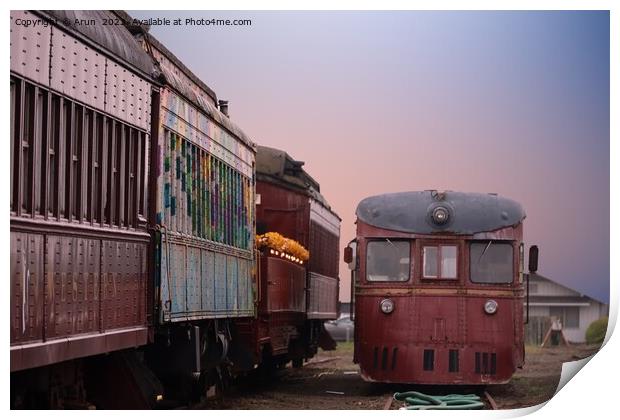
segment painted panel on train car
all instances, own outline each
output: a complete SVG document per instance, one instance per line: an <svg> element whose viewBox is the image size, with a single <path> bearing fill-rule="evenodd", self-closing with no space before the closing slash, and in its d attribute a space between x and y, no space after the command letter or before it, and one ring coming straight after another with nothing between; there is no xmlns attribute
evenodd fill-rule
<svg viewBox="0 0 620 420"><path fill-rule="evenodd" d="M208 312L214 313L216 308L215 303L215 292L216 288L215 281L215 253L212 251L203 250L202 251L201 267L202 273L201 277L202 279L202 307Z"/></svg>
<svg viewBox="0 0 620 420"><path fill-rule="evenodd" d="M251 272L248 267L252 259L254 214L253 169L254 151L217 125L191 104L169 89L162 92L161 125L158 149L159 163L157 170L158 190L156 206L157 222L164 227L160 246L162 250L161 281L164 320L173 321L214 317L249 316L254 311L251 287ZM184 251L177 250L168 260L165 250L170 247L184 247Z"/></svg>

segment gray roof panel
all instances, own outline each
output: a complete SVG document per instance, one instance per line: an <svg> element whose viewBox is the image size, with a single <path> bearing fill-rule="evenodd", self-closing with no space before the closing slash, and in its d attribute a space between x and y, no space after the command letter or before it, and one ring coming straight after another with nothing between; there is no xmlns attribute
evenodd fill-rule
<svg viewBox="0 0 620 420"><path fill-rule="evenodd" d="M380 228L410 233L424 234L441 233L449 233L471 235L480 232L488 232L519 224L526 216L522 206L515 201L492 194L454 192L450 191L440 193L431 190L427 191L392 193L369 197L361 201L358 206L356 212L358 219L367 224ZM437 207L443 207L448 210L449 216L447 222L441 225L433 222L432 213Z"/></svg>

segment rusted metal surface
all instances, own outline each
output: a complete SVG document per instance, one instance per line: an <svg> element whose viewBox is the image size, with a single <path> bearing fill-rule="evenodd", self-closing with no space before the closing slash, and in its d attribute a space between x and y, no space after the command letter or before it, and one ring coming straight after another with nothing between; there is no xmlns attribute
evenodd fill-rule
<svg viewBox="0 0 620 420"><path fill-rule="evenodd" d="M509 381L517 367L523 363L523 285L520 274L519 248L522 238L522 225L471 235L426 235L382 229L357 219L357 259L358 263L355 288L355 361L359 363L362 377L368 381L400 383L449 384L480 384L503 383ZM385 238L410 241L410 274L408 281L368 281L366 277L367 261L367 245L370 239ZM470 277L470 242L481 239L500 241L512 245L512 281L508 283L474 283ZM456 246L456 279L423 278L423 247L428 246L447 245ZM484 306L490 298L498 303L498 311L491 315L485 313ZM380 307L381 301L388 298L394 302L393 313L383 313ZM455 216L460 216L456 207Z"/></svg>
<svg viewBox="0 0 620 420"><path fill-rule="evenodd" d="M308 262L307 287L307 319L335 319L337 315L337 306L339 291L339 281L338 274L339 254L340 218L333 212L320 192L320 185L302 169L303 162L294 161L286 152L266 147L259 147L257 157L257 193L260 197L260 203L256 205L257 219L257 229L259 233L274 231L297 241L309 250L310 258Z"/></svg>
<svg viewBox="0 0 620 420"><path fill-rule="evenodd" d="M298 242L307 249L309 248L309 205L307 197L300 193L286 189L272 183L261 181L256 182L256 194L260 196L260 203L256 205L257 233L263 233L271 231L277 232L286 237L294 240Z"/></svg>
<svg viewBox="0 0 620 420"><path fill-rule="evenodd" d="M310 258L307 264L308 269L307 278L306 315L308 319L335 319L337 315L337 306L339 290L338 268L339 254L339 233L340 219L328 208L298 188L284 187L281 182L277 182L264 174L257 183L256 190L261 202L256 206L257 218L257 230L261 232L274 231L297 241L309 249ZM263 162L261 167L269 166L262 157Z"/></svg>
<svg viewBox="0 0 620 420"><path fill-rule="evenodd" d="M261 260L261 279L266 281L266 292L263 296L266 305L265 310L267 314L275 312L297 312L301 313L305 312L306 305L305 298L305 276L306 272L304 268L298 264L279 258L264 256Z"/></svg>
<svg viewBox="0 0 620 420"><path fill-rule="evenodd" d="M164 233L161 242L161 265L162 279L161 288L162 314L165 321L176 321L211 318L246 316L253 314L253 297L251 273L252 257L239 252L233 253L231 249L220 246L210 245L204 247L191 241L183 241L178 237L167 240Z"/></svg>

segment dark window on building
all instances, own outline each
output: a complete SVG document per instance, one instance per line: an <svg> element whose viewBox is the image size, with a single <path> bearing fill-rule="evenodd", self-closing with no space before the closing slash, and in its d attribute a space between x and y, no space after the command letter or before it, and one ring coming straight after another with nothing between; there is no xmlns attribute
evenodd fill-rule
<svg viewBox="0 0 620 420"><path fill-rule="evenodd" d="M559 306L557 307L550 307L550 316L559 318L562 323L562 328L579 328L580 319L579 316L579 307L563 307Z"/></svg>

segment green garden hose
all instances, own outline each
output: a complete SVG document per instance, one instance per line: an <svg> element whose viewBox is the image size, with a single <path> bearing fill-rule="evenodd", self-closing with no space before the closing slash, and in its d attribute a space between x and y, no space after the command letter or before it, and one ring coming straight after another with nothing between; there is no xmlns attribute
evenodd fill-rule
<svg viewBox="0 0 620 420"><path fill-rule="evenodd" d="M441 396L433 396L414 391L407 391L409 392L395 393L393 398L398 401L404 401L406 405L401 409L412 410L426 410L430 409L451 410L457 410L480 409L485 406L478 395L472 394L460 395L462 394L452 394Z"/></svg>

